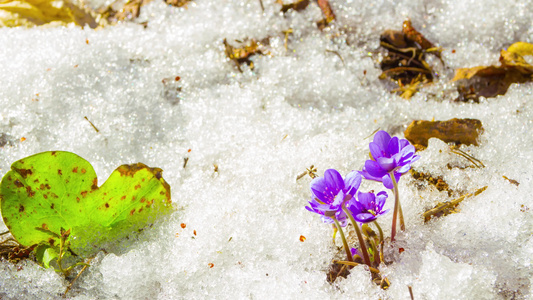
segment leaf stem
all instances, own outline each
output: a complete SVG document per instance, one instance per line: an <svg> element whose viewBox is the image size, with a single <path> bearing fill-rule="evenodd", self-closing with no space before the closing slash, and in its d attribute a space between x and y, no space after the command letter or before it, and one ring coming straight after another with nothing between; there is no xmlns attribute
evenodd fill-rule
<svg viewBox="0 0 533 300"><path fill-rule="evenodd" d="M374 261L375 262L378 267L380 263L380 254L375 242L374 239L369 239L370 245L373 253L373 257Z"/></svg>
<svg viewBox="0 0 533 300"><path fill-rule="evenodd" d="M334 221L340 235L347 255L348 261L353 261L353 258L351 254L351 250L348 245L343 231L341 226L335 216L334 216L330 218Z"/></svg>
<svg viewBox="0 0 533 300"><path fill-rule="evenodd" d="M371 263L366 246L366 245L362 236L359 226L348 209L343 205L343 211L347 214L350 219L355 230L357 235L363 257L364 262L370 267Z"/></svg>
<svg viewBox="0 0 533 300"><path fill-rule="evenodd" d="M391 242L393 242L396 235L396 227L398 215L398 211L400 214L400 228L405 231L405 225L403 222L403 212L402 212L399 199L398 184L394 175L394 170L389 173L393 184L393 191L395 198L394 208L393 215L392 223L391 236Z"/></svg>
<svg viewBox="0 0 533 300"><path fill-rule="evenodd" d="M383 255L384 256L383 250L384 244L384 235L380 225L378 224L377 220L376 220L372 222L377 228L379 232L381 249L380 250L380 254L379 254L381 262L382 261L384 261Z"/></svg>

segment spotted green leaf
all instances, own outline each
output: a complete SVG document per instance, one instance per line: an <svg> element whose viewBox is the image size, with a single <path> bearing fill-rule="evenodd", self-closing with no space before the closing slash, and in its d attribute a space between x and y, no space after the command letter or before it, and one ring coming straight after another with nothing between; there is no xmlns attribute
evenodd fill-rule
<svg viewBox="0 0 533 300"><path fill-rule="evenodd" d="M96 174L89 162L75 154L68 152L54 151L36 154L14 162L10 171L3 177L0 187L1 212L4 222L18 242L26 246L45 243L53 246L58 245L61 228L70 229L70 247L75 253L87 254L96 252L106 244L120 239L151 224L158 217L171 211L170 187L162 177L162 170L158 168L150 168L141 163L120 166L114 171L103 185L99 187Z"/></svg>

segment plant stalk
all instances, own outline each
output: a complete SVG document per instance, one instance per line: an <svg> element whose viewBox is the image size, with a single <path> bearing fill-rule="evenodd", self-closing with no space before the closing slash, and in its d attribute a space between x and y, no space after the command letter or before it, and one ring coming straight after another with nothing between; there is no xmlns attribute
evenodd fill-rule
<svg viewBox="0 0 533 300"><path fill-rule="evenodd" d="M349 247L347 242L343 231L341 226L335 216L331 217L335 223L336 227L337 225L338 232L339 232L347 255L348 261L353 261L353 256L352 258L351 250Z"/></svg>
<svg viewBox="0 0 533 300"><path fill-rule="evenodd" d="M396 234L396 227L397 223L398 213L400 210L400 226L403 231L405 229L405 225L402 225L403 221L403 214L401 210L399 198L398 188L398 184L395 178L394 174L394 170L389 173L392 181L393 183L393 191L395 198L394 208L393 215L392 223L391 236L391 242L395 242L394 241Z"/></svg>
<svg viewBox="0 0 533 300"><path fill-rule="evenodd" d="M364 262L370 267L371 267L371 263L366 246L366 245L362 236L359 226L348 209L343 205L343 211L347 214L350 219L355 230L357 235L363 257Z"/></svg>

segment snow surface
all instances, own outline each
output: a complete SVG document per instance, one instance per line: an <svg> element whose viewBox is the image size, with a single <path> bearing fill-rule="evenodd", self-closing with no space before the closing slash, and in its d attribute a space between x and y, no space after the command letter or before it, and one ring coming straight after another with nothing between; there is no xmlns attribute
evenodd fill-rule
<svg viewBox="0 0 533 300"><path fill-rule="evenodd" d="M1 148L0 167L3 175L14 161L41 151L64 150L76 153L93 164L101 183L120 164L141 162L162 169L171 188L175 211L170 219L155 225L116 254L100 255L67 296L72 299L409 299L408 284L417 299L532 299L533 227L533 200L531 196L533 173L533 86L529 83L512 86L505 96L483 100L479 104L450 102L458 95L451 79L455 68L498 63L499 50L517 41L533 42L533 1L460 0L426 1L378 1L330 0L338 19L333 27L321 33L314 23L323 17L315 2L302 12L282 15L273 0L263 0L266 11L262 12L258 0L195 0L186 10L167 6L160 0L143 7L139 22L148 21L148 28L130 22L98 30L72 28L0 28L0 132L6 144ZM354 268L348 278L327 284L325 271L339 250L331 242L332 229L304 208L310 196L308 176L296 181L296 176L314 163L320 175L328 168L336 168L343 174L362 167L368 155L368 136L378 127L400 137L412 119L447 120L455 117L480 119L484 127L480 145L461 148L483 162L487 168L448 168L447 164L465 167L471 163L450 152L446 144L434 139L414 167L445 179L453 190L466 193L488 185L484 193L462 202L459 213L423 224L422 212L451 197L426 184L421 186L410 176L403 177L399 185L408 231L399 234L397 245L406 251L395 255L396 262L380 268L392 284L386 292L374 284L363 267ZM378 79L378 38L383 29L399 29L407 17L427 38L442 47L446 67L434 62L441 78L408 101L389 93L387 85ZM51 269L45 270L29 260L16 265L1 261L0 292L1 299L57 299L69 283ZM270 55L253 57L255 70L245 67L242 74L226 59L222 41L271 38ZM390 213L380 222L390 236ZM285 51L283 30L293 28ZM362 190L379 189L379 185L364 181ZM182 80L164 85L161 80L178 76ZM517 187L502 178L503 174L521 183ZM84 115L100 130L97 134Z"/></svg>

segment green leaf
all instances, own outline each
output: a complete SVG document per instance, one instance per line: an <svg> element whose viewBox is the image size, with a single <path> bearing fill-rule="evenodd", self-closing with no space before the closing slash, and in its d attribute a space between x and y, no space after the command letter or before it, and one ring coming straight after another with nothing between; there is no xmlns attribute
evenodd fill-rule
<svg viewBox="0 0 533 300"><path fill-rule="evenodd" d="M17 241L23 245L30 245L46 243L56 247L59 243L60 228L70 229L70 249L79 254L90 254L102 249L106 243L113 242L149 225L158 217L171 211L170 187L162 177L162 170L158 168L150 168L141 163L119 166L102 186L98 187L96 174L90 163L77 155L69 152L55 151L36 154L13 163L12 168L3 178L0 187L0 195L2 215L5 223Z"/></svg>
<svg viewBox="0 0 533 300"><path fill-rule="evenodd" d="M38 262L43 264L44 268L49 268L50 266L50 262L55 259L59 257L57 252L52 247L48 245L42 244L37 247L34 251Z"/></svg>

